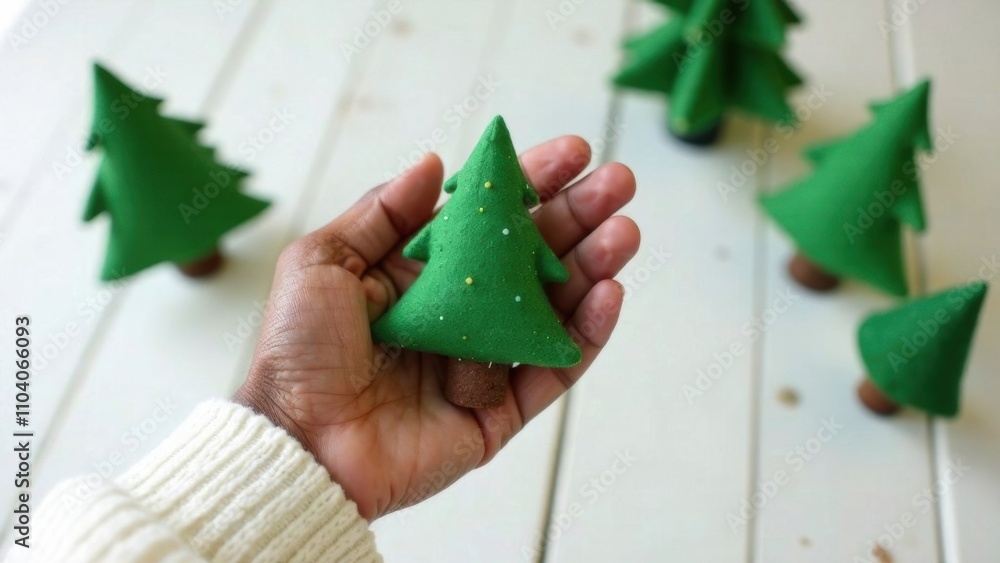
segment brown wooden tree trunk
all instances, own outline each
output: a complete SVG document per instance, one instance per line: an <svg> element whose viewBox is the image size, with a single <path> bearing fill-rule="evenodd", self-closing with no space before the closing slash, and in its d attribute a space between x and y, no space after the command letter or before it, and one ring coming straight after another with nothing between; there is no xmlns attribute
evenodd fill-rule
<svg viewBox="0 0 1000 563"><path fill-rule="evenodd" d="M883 416L889 416L895 414L900 408L900 406L884 394L866 375L859 385L857 391L858 396L863 405L874 413Z"/></svg>
<svg viewBox="0 0 1000 563"><path fill-rule="evenodd" d="M484 363L454 358L448 358L444 388L444 393L446 398L455 405L472 408L488 408L498 406L502 404L506 395L510 364Z"/></svg>
<svg viewBox="0 0 1000 563"><path fill-rule="evenodd" d="M840 284L840 278L827 272L800 253L796 253L789 263L788 267L788 271L792 278L796 280L800 285L814 291L821 292L826 292L834 289Z"/></svg>
<svg viewBox="0 0 1000 563"><path fill-rule="evenodd" d="M714 144L719 140L724 121L720 120L707 128L697 132L685 134L681 134L670 130L670 134L675 138L689 145L701 147L709 146Z"/></svg>
<svg viewBox="0 0 1000 563"><path fill-rule="evenodd" d="M177 266L184 275L193 278L207 277L217 272L222 266L225 259L217 247L204 257L183 263L178 263Z"/></svg>

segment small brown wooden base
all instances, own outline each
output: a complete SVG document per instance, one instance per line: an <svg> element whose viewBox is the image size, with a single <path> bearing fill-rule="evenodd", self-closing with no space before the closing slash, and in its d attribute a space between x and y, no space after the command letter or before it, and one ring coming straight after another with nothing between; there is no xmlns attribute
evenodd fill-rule
<svg viewBox="0 0 1000 563"><path fill-rule="evenodd" d="M705 147L713 145L719 140L722 128L722 120L702 130L693 133L681 134L668 129L671 136L680 141L686 144L699 147Z"/></svg>
<svg viewBox="0 0 1000 563"><path fill-rule="evenodd" d="M859 385L857 391L858 397L863 405L872 412L881 416L890 416L899 411L900 406L884 394L866 375Z"/></svg>
<svg viewBox="0 0 1000 563"><path fill-rule="evenodd" d="M472 408L487 408L500 406L503 402L506 395L510 364L484 363L454 358L448 358L444 387L444 393L446 398L455 405Z"/></svg>
<svg viewBox="0 0 1000 563"><path fill-rule="evenodd" d="M225 259L217 247L210 254L202 258L183 263L177 263L178 269L186 276L193 278L199 278L206 277L215 273L221 268Z"/></svg>
<svg viewBox="0 0 1000 563"><path fill-rule="evenodd" d="M788 271L791 277L802 286L808 289L819 292L826 292L834 289L840 284L840 278L827 272L811 261L800 253L796 253L790 261L788 265Z"/></svg>

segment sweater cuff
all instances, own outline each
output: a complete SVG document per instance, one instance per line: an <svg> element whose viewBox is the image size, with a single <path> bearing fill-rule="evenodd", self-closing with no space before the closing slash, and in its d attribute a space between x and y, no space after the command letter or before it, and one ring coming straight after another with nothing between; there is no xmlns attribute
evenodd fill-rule
<svg viewBox="0 0 1000 563"><path fill-rule="evenodd" d="M119 483L152 514L163 520L208 560L335 561L380 561L371 532L354 504L298 441L263 417L236 403L217 400L203 403L166 440L119 479Z"/></svg>

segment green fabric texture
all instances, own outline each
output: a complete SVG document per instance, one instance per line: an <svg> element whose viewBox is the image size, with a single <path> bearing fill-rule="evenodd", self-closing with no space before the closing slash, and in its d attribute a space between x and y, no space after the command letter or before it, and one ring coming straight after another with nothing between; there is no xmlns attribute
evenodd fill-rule
<svg viewBox="0 0 1000 563"><path fill-rule="evenodd" d="M975 282L911 301L893 310L872 315L863 322L858 333L859 348L872 381L892 400L941 416L954 416L959 412L960 384L969 353L978 317L986 294L987 286L982 282Z"/></svg>
<svg viewBox="0 0 1000 563"><path fill-rule="evenodd" d="M888 102L872 105L875 120L848 137L814 146L805 151L805 156L816 165L813 174L793 183L785 189L761 199L763 208L795 241L800 251L811 260L831 273L858 279L892 295L905 296L908 292L902 245L902 224L921 232L926 226L919 186L919 169L914 160L915 149L931 150L927 117L930 83L926 80Z"/></svg>
<svg viewBox="0 0 1000 563"><path fill-rule="evenodd" d="M161 116L158 112L162 100L142 95L122 82L101 65L94 63L95 90L93 123L87 146L89 150L100 148L103 154L97 177L86 203L83 220L90 221L105 211L110 215L111 227L101 279L109 280L126 277L161 262L184 262L201 258L212 252L223 234L263 211L269 204L265 201L242 194L239 190L240 183L248 173L216 162L213 149L199 144L195 136L204 124Z"/></svg>
<svg viewBox="0 0 1000 563"><path fill-rule="evenodd" d="M721 121L728 108L735 108L772 122L794 122L794 115L785 98L786 90L803 82L777 53L785 43L786 25L799 23L800 19L784 0L653 0L674 12L667 22L642 35L626 40L626 63L613 80L618 86L662 93L670 99L669 129L679 134L694 134L710 129Z"/></svg>
<svg viewBox="0 0 1000 563"><path fill-rule="evenodd" d="M523 174L508 130L501 116L494 117L461 170L445 183L444 190L452 195L441 210L404 248L404 257L427 262L421 274L395 305L371 327L374 340L407 348L481 362L559 367L571 366L581 361L581 352L559 321L545 293L542 283L568 281L568 272L542 238L527 209L538 203L538 196Z"/></svg>

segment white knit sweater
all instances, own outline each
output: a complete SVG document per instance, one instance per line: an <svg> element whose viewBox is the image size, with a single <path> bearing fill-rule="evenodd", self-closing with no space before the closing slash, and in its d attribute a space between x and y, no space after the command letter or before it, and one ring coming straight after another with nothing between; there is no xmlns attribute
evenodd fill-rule
<svg viewBox="0 0 1000 563"><path fill-rule="evenodd" d="M167 440L113 483L92 491L81 477L59 484L46 498L38 512L30 554L32 561L83 562L295 561L380 561L371 532L355 507L329 475L297 441L263 417L239 405L223 401L203 402Z"/></svg>

